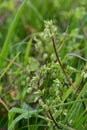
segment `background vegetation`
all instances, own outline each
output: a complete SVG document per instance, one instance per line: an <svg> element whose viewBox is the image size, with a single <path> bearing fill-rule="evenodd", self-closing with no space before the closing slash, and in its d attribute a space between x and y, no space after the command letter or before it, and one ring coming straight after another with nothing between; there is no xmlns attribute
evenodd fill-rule
<svg viewBox="0 0 87 130"><path fill-rule="evenodd" d="M87 130L87 62L87 50L87 0L49 0L0 0L0 127L4 130L6 129L11 130L59 130L57 129L66 130Z"/></svg>

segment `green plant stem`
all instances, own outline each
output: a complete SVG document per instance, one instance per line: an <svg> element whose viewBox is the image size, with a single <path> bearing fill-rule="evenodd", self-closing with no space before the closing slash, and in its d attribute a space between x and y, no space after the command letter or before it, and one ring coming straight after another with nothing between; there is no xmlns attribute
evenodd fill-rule
<svg viewBox="0 0 87 130"><path fill-rule="evenodd" d="M55 120L50 110L48 111L52 120L57 128L60 129L60 127Z"/></svg>
<svg viewBox="0 0 87 130"><path fill-rule="evenodd" d="M44 110L48 118L51 119L57 128L58 129L60 129L60 127L55 120L50 110L46 111L44 108ZM37 89L39 89L40 82L41 76L41 72L39 75L40 78L37 82ZM44 97L42 96L40 97L44 103L45 105ZM50 115L50 116L49 117L49 115Z"/></svg>

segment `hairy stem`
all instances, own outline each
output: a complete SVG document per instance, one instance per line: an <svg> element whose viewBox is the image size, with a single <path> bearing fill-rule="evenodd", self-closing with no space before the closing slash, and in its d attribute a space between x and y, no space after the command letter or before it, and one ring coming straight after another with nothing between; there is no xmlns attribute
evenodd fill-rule
<svg viewBox="0 0 87 130"><path fill-rule="evenodd" d="M50 110L48 111L52 120L57 128L60 129L60 127L55 120Z"/></svg>
<svg viewBox="0 0 87 130"><path fill-rule="evenodd" d="M75 91L76 91L76 90L71 80L67 74L59 58L56 48L55 44L55 40L53 36L51 38L52 40L54 51L58 62L60 66L62 71L70 85L72 86Z"/></svg>
<svg viewBox="0 0 87 130"><path fill-rule="evenodd" d="M54 37L51 37L52 39L53 46L56 57L58 62L60 66L62 71L70 85L72 86L75 91L75 93L79 94L79 93L78 89L77 91L73 84L69 77L68 76L64 68L65 67L63 67L58 55L55 44L55 40ZM82 104L85 111L86 108L85 103L83 101ZM82 96L81 99L83 99Z"/></svg>
<svg viewBox="0 0 87 130"><path fill-rule="evenodd" d="M57 129L60 129L60 127L56 122L50 110L48 110L48 111L44 109L45 112L48 118L52 120L55 126L56 127L57 127ZM40 82L41 76L41 72L39 75L40 78L37 82L37 89L39 89ZM45 105L44 97L42 96L40 97L44 103ZM57 130L56 129L56 128L53 129Z"/></svg>

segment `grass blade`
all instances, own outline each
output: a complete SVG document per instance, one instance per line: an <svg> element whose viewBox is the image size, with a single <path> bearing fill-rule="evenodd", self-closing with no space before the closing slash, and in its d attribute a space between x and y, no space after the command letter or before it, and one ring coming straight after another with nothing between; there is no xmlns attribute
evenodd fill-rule
<svg viewBox="0 0 87 130"><path fill-rule="evenodd" d="M18 53L17 54L11 61L8 65L4 70L2 74L0 76L0 80L2 78L9 69L14 62L17 57L19 56L20 52Z"/></svg>
<svg viewBox="0 0 87 130"><path fill-rule="evenodd" d="M64 123L68 122L66 121L68 120L72 117L72 113L74 109L77 105L76 104L78 103L75 102L72 106L67 115L65 119L64 118ZM79 95L78 96L76 100L79 100L85 92L87 88L87 83L86 83L83 88Z"/></svg>
<svg viewBox="0 0 87 130"><path fill-rule="evenodd" d="M27 64L29 55L32 42L32 38L28 41L25 54L24 61L24 65L26 65Z"/></svg>
<svg viewBox="0 0 87 130"><path fill-rule="evenodd" d="M8 31L8 33L3 46L1 53L1 57L6 58L7 58L9 50L10 42L13 35L16 27L18 23L20 17L26 4L26 0L24 0L17 12L17 13ZM5 62L3 59L0 59L0 68L2 68Z"/></svg>

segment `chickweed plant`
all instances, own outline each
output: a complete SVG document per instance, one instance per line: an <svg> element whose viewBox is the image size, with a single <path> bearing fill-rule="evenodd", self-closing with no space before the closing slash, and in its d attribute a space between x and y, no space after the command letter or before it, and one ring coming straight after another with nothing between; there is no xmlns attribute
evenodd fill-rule
<svg viewBox="0 0 87 130"><path fill-rule="evenodd" d="M66 30L66 25L67 21L62 22L65 24L61 24L61 19L57 17L58 8L62 10L62 7L64 1L59 0L60 2L56 0L52 2L48 0L50 2L44 1L43 8L40 15L39 5L37 5L35 0L33 2L25 0L21 5L13 22L8 32L7 37L5 40L4 45L2 45L1 53L0 58L1 58L0 63L0 105L2 105L0 114L4 115L2 120L0 116L0 126L5 130L5 128L9 130L87 130L87 70L87 66L86 51L81 50L84 45L84 50L85 50L87 36L86 31L83 25L82 19L86 13L80 13L80 7L74 10L74 7L71 7L69 0L67 7L65 4L65 9L70 7L72 9L72 13L73 17L72 18L71 24ZM43 22L43 17L49 11L45 9L46 4L53 4L54 10L50 10L53 15L53 11L55 11L54 20L46 20ZM10 38L12 38L18 23L19 17L20 17L22 22L19 26L21 30L18 30L17 35L15 34L12 43ZM25 13L25 18L19 16L24 12L26 12L26 9L29 9L29 12L32 17L32 19ZM64 12L62 11L59 14L66 16L66 21L69 17L68 11ZM78 27L76 28L75 20L79 20L79 23L81 27L81 30ZM25 37L25 33L22 31L25 30L27 36L28 33L28 37L24 39L20 42L21 37ZM22 28L22 24L25 25L26 21L31 23L31 25L27 25ZM44 26L43 32L37 32L37 30L33 29L38 25L37 29L41 31ZM80 1L79 5L86 6L82 2ZM77 44L80 42L84 42L85 45ZM14 5L12 1L11 1L10 5ZM59 28L58 21L59 20L60 27ZM82 34L79 34L80 32L82 29ZM82 9L85 12L84 6ZM51 19L50 14L48 19ZM43 10L46 10L45 14ZM14 12L14 7L12 11ZM64 29L59 29L62 27ZM6 3L3 5L6 6ZM40 0L40 4L42 3ZM35 3L37 6L36 8ZM41 10L41 4L40 7ZM5 111L6 115L4 113Z"/></svg>
<svg viewBox="0 0 87 130"><path fill-rule="evenodd" d="M22 108L12 108L9 112L9 130L16 128L15 125L18 122L22 119L28 120L28 129L33 129L35 126L35 129L47 129L52 130L57 129L76 130L80 128L83 130L86 117L86 102L85 104L86 98L86 86L87 84L85 83L86 77L84 70L83 70L82 74L78 76L78 80L76 81L72 81L72 74L69 73L67 67L68 65L63 66L64 62L62 64L62 59L60 59L58 50L56 46L57 36L58 31L57 26L55 26L52 20L50 21L45 21L45 26L44 31L40 34L38 39L36 38L35 37L36 44L35 46L37 51L40 51L40 53L43 53L43 50L39 50L41 45L41 41L39 39L43 40L43 42L47 42L50 40L51 43L53 48L53 54L46 57L45 62L43 62L43 65L37 64L37 66L32 66L32 69L30 64L27 69L27 70L31 70L29 72L30 77L25 80L22 81L25 82L20 85L25 85L29 87L26 87L24 91L23 89L21 92L21 98L26 99L24 98L28 96L28 98L27 103L25 103L24 107L22 102ZM13 115L16 114L16 111L19 111L19 116ZM39 55L37 55L37 62L36 60L37 63L39 59ZM36 124L32 124L32 120L36 122ZM46 61L49 56L49 63ZM35 64L35 61L32 63ZM80 120L80 125L79 123Z"/></svg>

